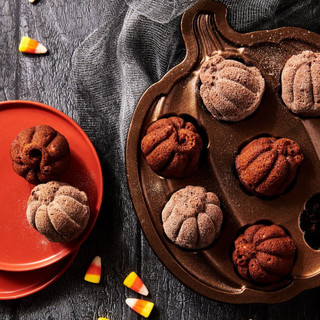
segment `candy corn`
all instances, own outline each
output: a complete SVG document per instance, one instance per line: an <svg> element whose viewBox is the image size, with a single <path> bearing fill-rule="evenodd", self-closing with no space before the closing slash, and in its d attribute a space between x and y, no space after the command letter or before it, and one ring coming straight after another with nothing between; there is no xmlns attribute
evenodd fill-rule
<svg viewBox="0 0 320 320"><path fill-rule="evenodd" d="M47 49L41 44L35 40L25 36L23 36L20 43L19 50L21 52L36 54L42 54L47 52Z"/></svg>
<svg viewBox="0 0 320 320"><path fill-rule="evenodd" d="M91 263L85 275L84 279L89 282L95 283L99 283L101 278L101 258L98 256L96 256Z"/></svg>
<svg viewBox="0 0 320 320"><path fill-rule="evenodd" d="M36 1L37 0L29 0L30 3L32 3Z"/></svg>
<svg viewBox="0 0 320 320"><path fill-rule="evenodd" d="M143 295L147 296L149 292L148 291L148 290L140 278L135 272L131 272L126 278L123 283L126 286L136 292Z"/></svg>
<svg viewBox="0 0 320 320"><path fill-rule="evenodd" d="M133 309L136 312L146 318L148 318L154 306L154 303L147 301L139 299L133 298L127 298L125 301L129 307Z"/></svg>
<svg viewBox="0 0 320 320"><path fill-rule="evenodd" d="M103 317L99 317L98 320L110 320L108 319Z"/></svg>

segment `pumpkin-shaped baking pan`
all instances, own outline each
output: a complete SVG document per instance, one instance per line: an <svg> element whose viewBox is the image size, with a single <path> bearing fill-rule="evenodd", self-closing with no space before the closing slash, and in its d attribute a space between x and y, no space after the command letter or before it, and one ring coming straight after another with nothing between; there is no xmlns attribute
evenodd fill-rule
<svg viewBox="0 0 320 320"><path fill-rule="evenodd" d="M164 265L183 283L197 292L211 299L234 303L274 303L288 300L304 290L320 285L320 251L311 248L304 240L304 234L299 225L299 219L305 203L313 194L319 191L320 171L319 161L320 149L320 118L301 118L291 112L281 100L281 72L285 63L291 56L307 50L316 52L320 50L320 35L302 29L290 27L240 34L230 28L226 20L227 9L222 5L209 0L201 0L185 13L182 18L181 29L186 48L186 57L181 63L172 69L157 83L151 86L142 96L134 113L128 135L126 153L128 184L137 215L149 243ZM253 66L259 69L265 81L265 91L258 109L247 118L236 122L217 121L206 109L200 96L200 68L207 59L217 53L227 59L233 59L249 66ZM235 168L235 159L240 150L252 140L263 136L292 139L300 146L304 159L294 179L282 195L266 199L251 194L240 183ZM212 245L204 249L190 251L179 247L169 240L164 233L161 217L161 213L172 193L188 185L201 186L217 195L221 201L224 219L220 236ZM292 237L296 245L292 274L271 285L260 285L242 278L238 273L232 262L232 252L234 248L234 241L247 226L260 222L279 225ZM149 125L160 118L173 115L184 117L193 123L199 131L204 141L203 151L198 168L192 175L181 179L169 179L157 175L146 162L140 148L141 141Z"/></svg>

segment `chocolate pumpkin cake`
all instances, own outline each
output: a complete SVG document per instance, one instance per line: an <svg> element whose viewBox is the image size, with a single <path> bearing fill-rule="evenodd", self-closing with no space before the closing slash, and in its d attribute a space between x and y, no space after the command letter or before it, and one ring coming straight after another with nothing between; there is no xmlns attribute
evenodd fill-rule
<svg viewBox="0 0 320 320"><path fill-rule="evenodd" d="M78 237L86 227L89 219L90 213L87 196L84 192L68 184L55 181L51 181L45 184L39 184L32 190L28 201L28 205L26 214L30 225L49 240L55 242L70 241Z"/></svg>
<svg viewBox="0 0 320 320"><path fill-rule="evenodd" d="M280 226L274 225L267 225L259 224L257 225L253 225L247 228L244 233L237 238L234 243L235 247L232 256L233 261L240 275L247 280L252 280L259 283L272 283L280 280L291 272L293 264L296 248L294 241L286 233Z"/></svg>
<svg viewBox="0 0 320 320"><path fill-rule="evenodd" d="M286 62L281 74L282 96L283 101L290 110L298 115L309 117L320 116L320 52L304 51L300 54L291 56Z"/></svg>
<svg viewBox="0 0 320 320"><path fill-rule="evenodd" d="M56 180L69 165L70 153L68 141L64 136L48 125L41 125L39 126L31 127L20 132L12 143L10 149L10 153L12 160L12 165L15 172L26 179L30 184L36 184L52 180Z"/></svg>
<svg viewBox="0 0 320 320"><path fill-rule="evenodd" d="M141 149L147 162L156 173L169 178L180 178L192 174L197 167L202 149L202 140L195 127L191 122L185 122L181 117L171 117L158 120L149 126L141 142Z"/></svg>
<svg viewBox="0 0 320 320"><path fill-rule="evenodd" d="M218 120L231 121L239 121L251 115L258 107L261 101L265 88L265 81L260 72L256 67L252 66L249 67L238 61L224 58L220 54L215 54L203 63L200 70L200 79L202 83L200 90L200 94L204 104L214 118Z"/></svg>
<svg viewBox="0 0 320 320"><path fill-rule="evenodd" d="M215 239L219 237L223 216L220 206L220 202L218 198L214 193L206 191L203 187L197 186L188 186L175 192L165 206L162 212L162 217L164 232L170 240L179 246L190 249L200 249L209 246Z"/></svg>
<svg viewBox="0 0 320 320"><path fill-rule="evenodd" d="M290 139L282 138L277 139L272 137L262 137L253 140L241 150L240 154L236 157L235 166L240 181L247 190L256 195L264 197L270 197L279 195L285 191L295 177L298 168L303 160L303 155L298 144Z"/></svg>

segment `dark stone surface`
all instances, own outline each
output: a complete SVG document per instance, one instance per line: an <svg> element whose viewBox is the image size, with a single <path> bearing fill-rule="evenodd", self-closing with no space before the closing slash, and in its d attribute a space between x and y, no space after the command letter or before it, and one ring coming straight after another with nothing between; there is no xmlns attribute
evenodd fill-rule
<svg viewBox="0 0 320 320"><path fill-rule="evenodd" d="M98 221L91 235L81 247L78 255L72 265L60 279L40 292L24 298L8 301L0 301L0 320L30 319L96 319L100 316L107 317L111 320L142 319L125 305L126 297L139 297L122 284L126 275L133 270L140 274L150 292L148 299L155 303L155 308L149 318L161 320L250 319L320 319L320 311L318 304L319 288L305 292L290 301L275 305L231 305L208 300L195 293L184 286L167 271L155 255L146 240L134 214L127 209L117 197L117 190L122 186L114 185L111 170L104 163L105 189L104 201ZM102 21L106 1L95 0L81 1L42 0L33 5L26 0L0 0L0 101L19 99L39 101L57 108L77 120L76 107L70 80L71 60L74 50ZM29 56L18 52L19 41L24 34L41 41L50 50L49 54L42 56ZM94 285L83 280L86 269L95 255L102 256L102 279L100 284Z"/></svg>

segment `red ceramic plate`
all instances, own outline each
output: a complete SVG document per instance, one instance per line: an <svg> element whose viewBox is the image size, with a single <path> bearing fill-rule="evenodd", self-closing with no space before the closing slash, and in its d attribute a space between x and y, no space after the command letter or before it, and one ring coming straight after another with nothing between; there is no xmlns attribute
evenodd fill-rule
<svg viewBox="0 0 320 320"><path fill-rule="evenodd" d="M23 271L35 269L49 265L65 257L78 248L90 233L97 219L102 200L103 190L103 181L100 161L92 143L82 129L70 118L61 112L44 104L28 101L9 101L0 103L0 145L1 149L0 158L0 175L1 179L0 192L0 270L17 271ZM70 145L71 161L68 170L61 176L60 180L68 183L87 193L91 213L87 228L80 237L71 242L65 243L54 243L49 241L30 226L26 218L27 201L33 186L16 174L12 168L9 150L12 142L20 131L29 127L43 124L50 125L66 137Z"/></svg>
<svg viewBox="0 0 320 320"><path fill-rule="evenodd" d="M49 266L40 269L28 271L18 272L4 271L0 271L0 300L7 300L21 298L39 291L55 281L67 270L75 258L77 254L78 250L57 262Z"/></svg>

